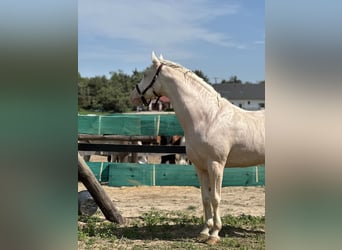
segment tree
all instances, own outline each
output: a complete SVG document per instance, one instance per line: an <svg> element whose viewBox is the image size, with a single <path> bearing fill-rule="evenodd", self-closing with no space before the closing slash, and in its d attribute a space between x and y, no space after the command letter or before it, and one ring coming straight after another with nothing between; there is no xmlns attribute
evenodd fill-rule
<svg viewBox="0 0 342 250"><path fill-rule="evenodd" d="M135 81L136 77L142 74L137 71L133 71L133 75L132 76L126 75L123 71L119 70L118 72L113 72L110 80L110 84L114 87L114 91L112 91L114 95L115 99L114 100L115 104L112 103L111 106L113 109L114 107L113 112L123 112L131 110L134 108L133 105L130 100L130 93L134 87L138 82L139 81Z"/></svg>
<svg viewBox="0 0 342 250"><path fill-rule="evenodd" d="M108 80L105 76L83 77L78 72L78 107L87 110L99 110L120 113L134 110L134 107L130 100L130 92L134 89L135 85L139 83L143 77L144 69L143 71L133 70L131 75L125 73L121 70L110 72L111 76ZM221 83L243 83L237 76L233 75L227 80L222 80ZM194 73L208 83L210 83L208 77L200 70L194 70ZM263 80L259 83L265 82Z"/></svg>
<svg viewBox="0 0 342 250"><path fill-rule="evenodd" d="M91 88L89 87L89 83L91 80L90 78L86 78L82 77L80 73L78 73L78 107L81 108L88 109L91 105L92 98L91 95Z"/></svg>
<svg viewBox="0 0 342 250"><path fill-rule="evenodd" d="M232 75L229 79L228 82L233 83L241 83L243 82L239 79L238 78L236 75Z"/></svg>
<svg viewBox="0 0 342 250"><path fill-rule="evenodd" d="M194 70L193 72L198 76L204 80L205 82L210 83L209 80L209 78L200 70Z"/></svg>

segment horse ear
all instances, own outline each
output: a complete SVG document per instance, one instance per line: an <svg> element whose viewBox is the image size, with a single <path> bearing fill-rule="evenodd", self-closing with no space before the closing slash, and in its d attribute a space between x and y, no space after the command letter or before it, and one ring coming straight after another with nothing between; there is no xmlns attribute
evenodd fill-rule
<svg viewBox="0 0 342 250"><path fill-rule="evenodd" d="M157 64L155 65L159 64L159 60L156 56L153 50L152 55L152 60L153 64Z"/></svg>
<svg viewBox="0 0 342 250"><path fill-rule="evenodd" d="M160 60L164 60L163 56L162 55L161 53L159 57Z"/></svg>

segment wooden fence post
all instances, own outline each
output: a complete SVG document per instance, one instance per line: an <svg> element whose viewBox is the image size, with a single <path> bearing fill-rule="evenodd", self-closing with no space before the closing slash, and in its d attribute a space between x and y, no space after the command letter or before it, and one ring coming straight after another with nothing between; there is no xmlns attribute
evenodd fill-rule
<svg viewBox="0 0 342 250"><path fill-rule="evenodd" d="M109 197L103 189L101 185L98 181L84 160L82 156L78 152L78 178L85 186L103 213L106 219L112 222L121 224L125 223L125 219L123 217L118 211Z"/></svg>

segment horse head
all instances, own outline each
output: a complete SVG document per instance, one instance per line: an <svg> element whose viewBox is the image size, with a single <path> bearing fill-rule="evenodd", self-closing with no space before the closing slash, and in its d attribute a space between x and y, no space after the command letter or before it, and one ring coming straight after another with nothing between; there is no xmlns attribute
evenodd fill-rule
<svg viewBox="0 0 342 250"><path fill-rule="evenodd" d="M135 105L139 105L143 103L146 106L148 106L152 99L156 99L162 96L158 94L161 84L159 80L158 82L159 75L163 65L160 61L156 56L154 52L152 52L152 64L145 72L142 80L137 84L135 88L131 93L131 100ZM160 59L162 60L162 55Z"/></svg>

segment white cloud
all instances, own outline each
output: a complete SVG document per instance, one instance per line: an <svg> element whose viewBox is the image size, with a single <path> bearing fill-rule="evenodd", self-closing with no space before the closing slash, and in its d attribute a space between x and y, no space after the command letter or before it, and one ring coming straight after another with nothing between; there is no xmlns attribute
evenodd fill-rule
<svg viewBox="0 0 342 250"><path fill-rule="evenodd" d="M255 59L260 55L253 51L263 51L264 37L258 19L263 17L258 11L254 12L253 3L250 10L248 3L234 0L219 1L205 0L176 0L172 1L156 0L98 0L94 1L86 0L80 0L78 4L79 12L78 18L79 28L79 73L91 76L105 74L112 70L121 69L128 73L134 68L143 69L151 63L150 53L153 49L157 54L162 53L165 59L171 60L193 69L197 68L203 70L210 76L224 76L228 71L240 76L243 80L256 79L263 79L259 76L243 76L238 72L247 72L256 67L247 67L246 63L257 65L261 67L259 62L255 63ZM246 54L251 58L245 61ZM242 48L244 51L234 51ZM251 16L246 16L247 12Z"/></svg>
<svg viewBox="0 0 342 250"><path fill-rule="evenodd" d="M255 43L253 44L257 44L264 45L265 43L265 41L263 40L258 40L253 42Z"/></svg>
<svg viewBox="0 0 342 250"><path fill-rule="evenodd" d="M211 1L203 0L175 1L171 2L150 0L140 1L119 0L113 1L104 0L98 1L83 0L79 2L79 31L81 35L89 34L102 37L109 39L124 39L141 43L145 46L153 46L157 44L163 48L174 48L180 45L194 40L203 41L221 46L228 47L242 48L241 45L236 44L225 34L212 31L205 27L211 20L219 16L236 14L239 9L238 5L229 5L224 3L216 2L214 7Z"/></svg>

